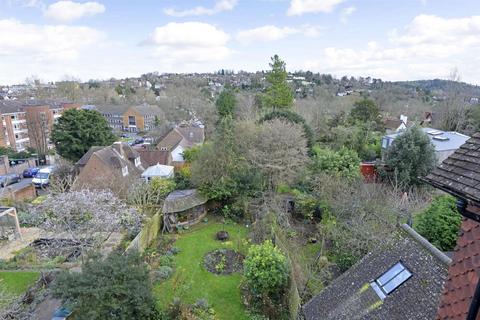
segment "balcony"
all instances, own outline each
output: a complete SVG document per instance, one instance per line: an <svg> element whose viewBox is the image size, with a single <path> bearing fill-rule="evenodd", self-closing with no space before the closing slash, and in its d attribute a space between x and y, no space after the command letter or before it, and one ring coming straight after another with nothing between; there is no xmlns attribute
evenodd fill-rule
<svg viewBox="0 0 480 320"><path fill-rule="evenodd" d="M12 121L12 124L16 125L14 124L26 124L26 119L12 119L11 123Z"/></svg>

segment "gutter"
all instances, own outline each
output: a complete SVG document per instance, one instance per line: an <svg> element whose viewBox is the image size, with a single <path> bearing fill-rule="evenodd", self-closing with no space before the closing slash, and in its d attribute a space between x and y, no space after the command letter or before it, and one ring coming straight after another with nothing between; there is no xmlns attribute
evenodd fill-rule
<svg viewBox="0 0 480 320"><path fill-rule="evenodd" d="M426 239L416 232L416 231L406 224L401 225L401 227L404 231L408 233L411 237L419 243L426 249L435 257L443 263L448 266L452 263L452 259L445 255L444 253L434 246Z"/></svg>

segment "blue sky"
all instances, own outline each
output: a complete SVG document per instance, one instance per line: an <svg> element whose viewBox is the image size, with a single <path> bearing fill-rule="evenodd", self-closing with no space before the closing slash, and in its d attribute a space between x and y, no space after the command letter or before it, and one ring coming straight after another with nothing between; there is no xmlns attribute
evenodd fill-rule
<svg viewBox="0 0 480 320"><path fill-rule="evenodd" d="M308 70L334 74L339 77L344 75L379 77L386 80L402 80L446 78L456 67L463 81L480 84L480 3L476 0L255 0L212 0L198 1L148 0L93 0L89 1L15 0L0 0L0 84L17 83L32 75L46 81L75 77L83 80L133 76L152 71L167 72L208 72L223 68L253 71L268 68L269 57L276 53L286 60L288 70Z"/></svg>

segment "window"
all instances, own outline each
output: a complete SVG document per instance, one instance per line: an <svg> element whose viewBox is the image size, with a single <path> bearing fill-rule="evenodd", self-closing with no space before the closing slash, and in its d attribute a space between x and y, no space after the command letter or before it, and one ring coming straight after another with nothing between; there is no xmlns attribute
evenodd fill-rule
<svg viewBox="0 0 480 320"><path fill-rule="evenodd" d="M136 157L138 158L135 158L134 162L136 167L137 167L141 164L140 157Z"/></svg>
<svg viewBox="0 0 480 320"><path fill-rule="evenodd" d="M388 146L388 138L383 138L382 141L382 148L386 149Z"/></svg>
<svg viewBox="0 0 480 320"><path fill-rule="evenodd" d="M129 125L134 126L136 125L136 121L135 116L128 116L128 119Z"/></svg>
<svg viewBox="0 0 480 320"><path fill-rule="evenodd" d="M128 167L126 166L125 165L122 169L122 174L123 176L127 176L128 174Z"/></svg>
<svg viewBox="0 0 480 320"><path fill-rule="evenodd" d="M371 286L376 292L382 300L391 293L412 276L412 274L400 261L381 276L371 283Z"/></svg>
<svg viewBox="0 0 480 320"><path fill-rule="evenodd" d="M167 151L167 147L161 147L160 150L163 151Z"/></svg>

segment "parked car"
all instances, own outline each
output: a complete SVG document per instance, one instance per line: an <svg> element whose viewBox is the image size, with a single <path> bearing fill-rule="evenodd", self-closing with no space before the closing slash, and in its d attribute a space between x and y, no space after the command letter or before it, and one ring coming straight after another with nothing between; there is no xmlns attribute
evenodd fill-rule
<svg viewBox="0 0 480 320"><path fill-rule="evenodd" d="M143 138L138 138L136 139L135 140L135 144L141 144L145 141L144 140Z"/></svg>
<svg viewBox="0 0 480 320"><path fill-rule="evenodd" d="M52 168L50 167L46 168L43 168L39 170L32 180L32 183L36 186L34 187L39 188L44 187L49 185L49 178L52 171Z"/></svg>
<svg viewBox="0 0 480 320"><path fill-rule="evenodd" d="M0 176L0 186L3 187L19 182L21 179L20 175L13 173L12 174L8 174L6 175Z"/></svg>
<svg viewBox="0 0 480 320"><path fill-rule="evenodd" d="M58 308L54 313L51 320L65 320L69 318L72 313L73 312L69 309L65 307L60 307L62 308Z"/></svg>
<svg viewBox="0 0 480 320"><path fill-rule="evenodd" d="M28 168L23 171L23 177L26 178L32 178L37 174L40 169L41 168L35 167L31 167L33 168Z"/></svg>

